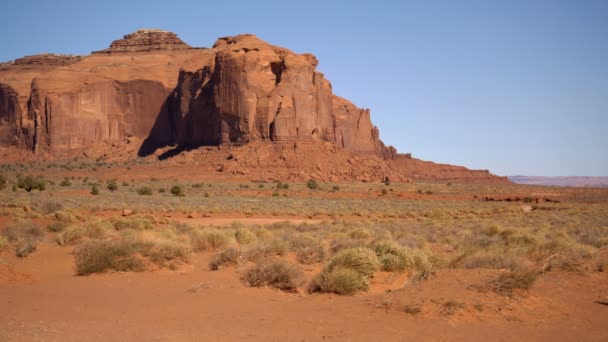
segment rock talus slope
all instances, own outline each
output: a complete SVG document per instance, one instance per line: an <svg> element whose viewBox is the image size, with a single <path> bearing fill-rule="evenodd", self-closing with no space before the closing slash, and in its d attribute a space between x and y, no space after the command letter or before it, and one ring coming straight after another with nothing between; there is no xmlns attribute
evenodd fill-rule
<svg viewBox="0 0 608 342"><path fill-rule="evenodd" d="M397 154L394 148L385 146L380 139L378 130L371 122L369 109L360 109L347 100L333 94L331 84L317 68L318 60L312 54L297 54L287 49L271 45L250 34L221 38L210 48L192 48L173 33L159 30L140 30L113 42L109 48L95 52L88 56L73 56L46 54L26 57L0 65L0 145L32 151L34 155L48 157L76 155L86 151L120 146L125 139L143 141L138 152L140 156L150 155L168 146L177 146L174 151L191 150L203 146L239 146L252 143L293 144L329 144L341 151L375 158L396 165L416 161ZM459 175L463 178L477 178L472 171L464 169ZM487 174L484 178L492 179L497 177Z"/></svg>

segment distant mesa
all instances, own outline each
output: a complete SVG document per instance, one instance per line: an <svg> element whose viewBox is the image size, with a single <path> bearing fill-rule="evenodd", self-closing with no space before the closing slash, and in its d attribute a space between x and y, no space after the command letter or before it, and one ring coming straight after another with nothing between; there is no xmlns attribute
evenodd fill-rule
<svg viewBox="0 0 608 342"><path fill-rule="evenodd" d="M0 145L31 152L35 156L53 158L124 146L125 141L142 141L137 153L141 156L156 155L160 149L166 157L203 146L241 146L254 143L290 146L296 149L309 144L328 144L332 146L327 153L344 154L344 163L353 156L369 159L370 171L357 173L353 178L360 180L392 178L453 179L503 181L507 180L482 171L472 171L462 167L425 162L403 155L381 141L379 130L372 124L369 109L358 108L348 100L333 94L331 83L316 68L319 62L313 54L297 54L285 48L272 45L251 34L246 34L219 38L211 48L193 48L171 32L155 29L142 29L114 41L109 48L95 52L88 56L73 56L46 54L21 58L9 63L0 64ZM318 177L328 177L337 172L325 170ZM317 169L325 169L320 161Z"/></svg>

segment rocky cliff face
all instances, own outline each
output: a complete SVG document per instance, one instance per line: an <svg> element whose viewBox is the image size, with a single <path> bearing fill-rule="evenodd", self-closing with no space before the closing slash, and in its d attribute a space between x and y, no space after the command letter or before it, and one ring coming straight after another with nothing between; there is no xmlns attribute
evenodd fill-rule
<svg viewBox="0 0 608 342"><path fill-rule="evenodd" d="M100 147L119 146L125 139L143 141L138 152L140 156L150 155L160 148L177 145L176 151L207 145L238 146L253 143L271 143L276 145L329 144L347 152L387 160L399 160L394 148L385 146L380 139L378 130L371 122L369 109L360 109L347 100L333 94L331 84L317 68L318 60L312 54L297 54L287 49L271 45L250 34L221 38L210 48L192 48L173 33L159 30L140 30L113 42L109 48L84 57L47 54L25 57L12 62L0 64L0 147L9 146L30 150L36 155L51 157L89 153Z"/></svg>
<svg viewBox="0 0 608 342"><path fill-rule="evenodd" d="M318 61L313 55L296 53L269 44L252 35L220 38L211 49L193 49L172 33L158 30L140 30L112 43L110 47L87 57L76 57L49 55L30 56L6 65L1 72L1 130L6 133L2 143L26 147L36 152L63 153L93 147L97 144L117 142L129 136L147 138L140 154L148 154L156 148L171 144L192 148L203 145L242 144L254 141L271 141L276 143L320 141L334 142L343 148L351 151L389 155L370 120L368 110L360 110L346 100L333 95L331 85L316 68ZM19 92L10 85L13 80L32 83L30 89ZM39 66L37 75L18 76L17 70ZM28 98L19 104L19 97Z"/></svg>

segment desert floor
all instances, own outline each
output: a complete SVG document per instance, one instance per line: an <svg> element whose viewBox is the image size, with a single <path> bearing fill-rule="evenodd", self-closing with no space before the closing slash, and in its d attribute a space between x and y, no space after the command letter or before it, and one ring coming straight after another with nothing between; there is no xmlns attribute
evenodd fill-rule
<svg viewBox="0 0 608 342"><path fill-rule="evenodd" d="M28 192L16 186L18 175L37 174L37 169L3 170L8 181L0 195L0 341L201 341L248 340L271 341L395 341L408 340L487 341L608 341L608 190L448 182L318 184L318 190L305 183L283 183L242 179L224 180L191 176L184 181L175 173L155 176L153 166L136 167L138 179L116 177L91 170L51 170L45 173L46 189ZM362 279L366 287L345 295L326 290L311 291L311 286L343 250L373 250L380 260L372 275ZM268 258L298 270L292 286L277 288L272 282L259 286L246 279L251 270ZM126 246L132 248L105 266L84 264L98 246ZM396 264L388 264L381 246L396 248ZM236 253L213 270L211 265L226 249ZM171 194L171 187L179 185L183 196ZM110 191L107 184L115 177L118 189ZM93 185L99 189L99 195L91 195ZM532 275L529 282L518 276ZM34 247L17 256L24 247Z"/></svg>

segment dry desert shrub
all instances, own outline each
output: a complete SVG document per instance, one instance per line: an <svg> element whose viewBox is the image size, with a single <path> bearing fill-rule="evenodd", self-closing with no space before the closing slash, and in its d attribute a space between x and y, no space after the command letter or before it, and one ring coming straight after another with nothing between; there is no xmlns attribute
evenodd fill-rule
<svg viewBox="0 0 608 342"><path fill-rule="evenodd" d="M453 300L448 300L442 304L441 313L442 315L447 316L451 316L455 314L459 311L463 309L464 309L464 304L460 302Z"/></svg>
<svg viewBox="0 0 608 342"><path fill-rule="evenodd" d="M259 241L254 244L247 245L244 251L243 255L247 260L252 261L258 261L269 257L276 256L282 256L286 254L288 250L288 243L282 239L276 238L272 238L274 239Z"/></svg>
<svg viewBox="0 0 608 342"><path fill-rule="evenodd" d="M251 267L244 272L242 279L247 285L256 287L265 286L274 287L284 291L293 292L297 291L297 286L301 284L303 274L300 268L284 260L275 258L270 258L259 261L256 265Z"/></svg>
<svg viewBox="0 0 608 342"><path fill-rule="evenodd" d="M19 220L12 224L11 224L2 231L2 236L6 239L7 243L13 245L15 248L15 255L19 257L25 257L35 251L37 243L43 239L44 235L44 229L29 221L23 221Z"/></svg>
<svg viewBox="0 0 608 342"><path fill-rule="evenodd" d="M296 253L297 261L303 264L312 264L321 262L326 258L327 254L325 247L322 241L314 237L309 233L296 233L292 234L286 234L284 238L285 240L289 241L289 248Z"/></svg>
<svg viewBox="0 0 608 342"><path fill-rule="evenodd" d="M500 274L497 278L490 281L487 285L490 289L499 294L507 296L512 296L516 290L528 290L538 278L539 272L535 270L518 270L520 271L505 272Z"/></svg>
<svg viewBox="0 0 608 342"><path fill-rule="evenodd" d="M337 268L344 268L351 269L364 276L370 277L381 267L374 252L368 248L352 248L343 250L334 255L324 269L331 271Z"/></svg>
<svg viewBox="0 0 608 342"><path fill-rule="evenodd" d="M145 265L144 261L137 253L138 245L132 241L119 240L115 241L105 240L89 240L79 245L74 251L76 264L76 275L87 275L93 273L98 273L110 270L119 271L141 271L145 270Z"/></svg>
<svg viewBox="0 0 608 342"><path fill-rule="evenodd" d="M235 237L238 243L242 245L246 245L251 243L256 240L256 234L252 233L250 229L242 228L237 228L235 232Z"/></svg>
<svg viewBox="0 0 608 342"><path fill-rule="evenodd" d="M404 247L402 247L392 241L382 241L380 242L373 243L371 247L378 257L382 270L390 272L399 271L403 271L407 269L416 269L420 271L425 271L430 270L431 264L426 254L421 250Z"/></svg>
<svg viewBox="0 0 608 342"><path fill-rule="evenodd" d="M61 232L65 230L68 226L69 225L65 222L57 221L47 225L47 231L52 232Z"/></svg>
<svg viewBox="0 0 608 342"><path fill-rule="evenodd" d="M131 216L129 217L115 218L111 221L113 226L115 230L124 230L128 229L139 230L143 230L150 229L154 227L155 221L152 216Z"/></svg>
<svg viewBox="0 0 608 342"><path fill-rule="evenodd" d="M358 292L369 290L369 278L352 269L346 268L337 268L332 270L324 270L319 275L314 278L309 287L309 291L312 293L316 292L327 293L334 293L342 295L352 295Z"/></svg>
<svg viewBox="0 0 608 342"><path fill-rule="evenodd" d="M194 229L189 233L191 246L194 251L205 251L216 250L220 249L225 248L234 242L234 238L232 234L226 230L214 229L205 229Z"/></svg>
<svg viewBox="0 0 608 342"><path fill-rule="evenodd" d="M63 205L61 202L55 201L45 201L34 204L34 209L38 212L42 214L49 214L57 212L63 209Z"/></svg>
<svg viewBox="0 0 608 342"><path fill-rule="evenodd" d="M101 239L108 235L112 228L112 224L103 220L96 219L81 224L68 227L56 235L56 242L60 245L73 245L86 238L91 239Z"/></svg>
<svg viewBox="0 0 608 342"><path fill-rule="evenodd" d="M171 239L155 238L157 239L140 241L140 245L139 249L141 254L146 257L155 264L161 267L167 267L171 269L176 269L179 264L189 262L191 254L189 246L182 242Z"/></svg>
<svg viewBox="0 0 608 342"><path fill-rule="evenodd" d="M361 291L366 291L370 288L369 279L379 269L380 265L374 252L368 248L352 248L343 250L335 254L319 275L314 278L309 287L309 292L335 293L343 295L351 295Z"/></svg>
<svg viewBox="0 0 608 342"><path fill-rule="evenodd" d="M242 258L241 253L239 249L232 247L230 247L214 255L211 260L209 264L211 270L219 270L222 266L227 265L234 265L238 264L240 259Z"/></svg>

